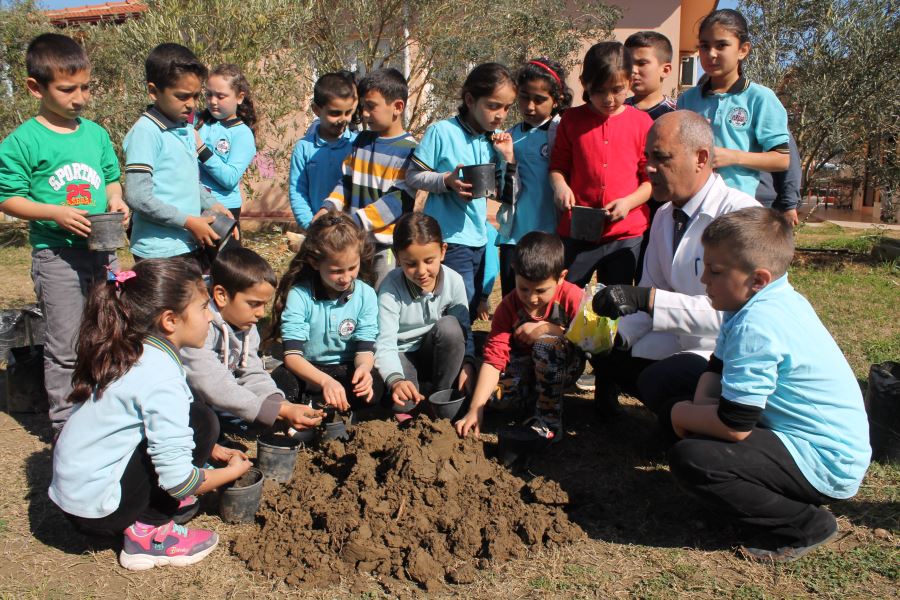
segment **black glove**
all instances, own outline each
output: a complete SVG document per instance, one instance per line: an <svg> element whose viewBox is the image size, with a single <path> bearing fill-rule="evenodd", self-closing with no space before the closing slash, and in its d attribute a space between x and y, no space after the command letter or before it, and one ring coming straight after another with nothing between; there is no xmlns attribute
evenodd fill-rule
<svg viewBox="0 0 900 600"><path fill-rule="evenodd" d="M649 312L650 297L652 288L626 285L611 285L602 289L593 297L592 308L596 314L614 319L640 311Z"/></svg>

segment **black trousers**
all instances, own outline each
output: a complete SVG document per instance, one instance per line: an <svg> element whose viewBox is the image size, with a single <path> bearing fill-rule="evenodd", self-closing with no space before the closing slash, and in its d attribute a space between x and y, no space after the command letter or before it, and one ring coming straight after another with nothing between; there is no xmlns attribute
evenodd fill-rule
<svg viewBox="0 0 900 600"><path fill-rule="evenodd" d="M613 350L610 354L592 359L592 364L596 377L596 396L602 397L604 386L615 385L622 391L637 398L657 416L662 430L674 437L670 415L672 406L679 401L692 399L698 381L703 372L707 369L708 361L701 356L687 352L678 353L658 361L631 356L631 351Z"/></svg>
<svg viewBox="0 0 900 600"><path fill-rule="evenodd" d="M376 369L372 370L374 396L369 403L354 394L352 380L355 369L354 363L341 363L337 364L315 364L316 368L325 373L340 383L344 388L348 402L354 410L378 404L382 399L385 389L383 380ZM294 403L305 403L309 401L323 403L321 388L309 384L289 371L283 364L272 371L272 376L278 388L284 393L287 400Z"/></svg>
<svg viewBox="0 0 900 600"><path fill-rule="evenodd" d="M678 442L668 451L671 471L681 486L718 512L755 527L763 529L780 538L779 546L806 546L826 538L834 518L819 505L833 500L812 487L803 475L783 443L771 430L755 428L744 441L730 442L709 438L690 438Z"/></svg>
<svg viewBox="0 0 900 600"><path fill-rule="evenodd" d="M458 377L462 367L465 356L466 334L456 318L448 315L440 318L425 336L417 350L399 354L405 378L410 381L425 395L439 391L450 389ZM392 403L392 408L397 412L402 412L401 407ZM426 382L429 384L423 392L423 386Z"/></svg>
<svg viewBox="0 0 900 600"><path fill-rule="evenodd" d="M134 451L120 480L121 496L119 507L110 515L99 518L85 518L66 514L80 532L90 535L119 535L136 521L151 525L162 525L169 522L178 509L179 501L160 487L157 475L148 452L145 439ZM202 402L195 400L190 407L190 425L193 430L195 447L193 451L192 464L201 468L207 463L213 447L219 436L219 422L214 412Z"/></svg>
<svg viewBox="0 0 900 600"><path fill-rule="evenodd" d="M565 263L568 269L567 280L583 288L588 283L596 270L598 282L608 285L615 284L633 285L642 238L635 237L606 243L601 245L569 238L562 238L565 252Z"/></svg>

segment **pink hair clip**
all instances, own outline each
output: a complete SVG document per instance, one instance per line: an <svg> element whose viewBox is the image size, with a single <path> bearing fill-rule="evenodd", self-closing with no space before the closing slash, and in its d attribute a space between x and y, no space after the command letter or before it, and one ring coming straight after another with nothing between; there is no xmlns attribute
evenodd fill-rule
<svg viewBox="0 0 900 600"><path fill-rule="evenodd" d="M110 270L107 277L109 282L115 282L116 288L120 288L121 284L130 279L136 277L136 273L132 270L124 271L120 271L116 273Z"/></svg>

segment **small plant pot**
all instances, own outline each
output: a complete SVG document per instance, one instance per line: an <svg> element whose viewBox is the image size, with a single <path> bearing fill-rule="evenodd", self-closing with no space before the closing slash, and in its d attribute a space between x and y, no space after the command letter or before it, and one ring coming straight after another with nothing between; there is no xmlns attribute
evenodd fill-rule
<svg viewBox="0 0 900 600"><path fill-rule="evenodd" d="M463 180L467 183L472 185L471 191L473 199L481 198L496 194L496 169L495 165L491 163L467 166L462 168Z"/></svg>
<svg viewBox="0 0 900 600"><path fill-rule="evenodd" d="M335 420L337 421L327 422L322 430L322 437L323 441L336 440L347 440L349 437L346 425L343 420Z"/></svg>
<svg viewBox="0 0 900 600"><path fill-rule="evenodd" d="M223 520L230 523L244 523L253 521L259 506L263 487L264 475L258 468L251 468L244 475L222 491L220 499L220 514Z"/></svg>
<svg viewBox="0 0 900 600"><path fill-rule="evenodd" d="M465 396L457 390L449 389L433 393L429 396L428 400L437 418L453 420L459 413L463 403Z"/></svg>
<svg viewBox="0 0 900 600"><path fill-rule="evenodd" d="M127 245L124 226L124 213L116 212L109 212L89 215L87 217L91 224L91 229L87 239L88 249L94 251L114 251Z"/></svg>
<svg viewBox="0 0 900 600"><path fill-rule="evenodd" d="M576 206L572 209L570 233L570 237L576 240L594 242L598 241L602 235L609 215L605 209L601 209L581 206Z"/></svg>
<svg viewBox="0 0 900 600"><path fill-rule="evenodd" d="M300 442L289 436L271 434L259 437L257 444L258 467L265 476L280 483L285 483L291 480L298 453Z"/></svg>
<svg viewBox="0 0 900 600"><path fill-rule="evenodd" d="M288 435L293 439L300 443L303 446L309 446L314 442L316 434L316 429L308 429L298 430L291 427L288 431Z"/></svg>
<svg viewBox="0 0 900 600"><path fill-rule="evenodd" d="M237 221L221 213L208 209L201 214L206 217L213 216L215 220L209 225L219 237L218 243L215 249L216 252L220 251L225 245L231 237L234 230L237 226Z"/></svg>

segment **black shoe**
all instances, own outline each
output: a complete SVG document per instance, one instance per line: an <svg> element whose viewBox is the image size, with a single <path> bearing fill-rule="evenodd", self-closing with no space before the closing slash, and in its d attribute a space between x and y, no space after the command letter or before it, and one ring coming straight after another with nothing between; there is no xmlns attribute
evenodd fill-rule
<svg viewBox="0 0 900 600"><path fill-rule="evenodd" d="M598 382L595 387L594 394L594 414L596 421L603 422L619 418L623 415L623 410L618 401L619 393L618 386L610 382Z"/></svg>
<svg viewBox="0 0 900 600"><path fill-rule="evenodd" d="M761 562L787 563L796 561L819 547L827 544L835 539L839 533L837 522L833 515L825 509L819 509L828 514L828 522L826 531L820 539L806 546L789 546L781 547L775 550L769 550L760 548L744 547L740 548L742 555L747 559L752 561Z"/></svg>

